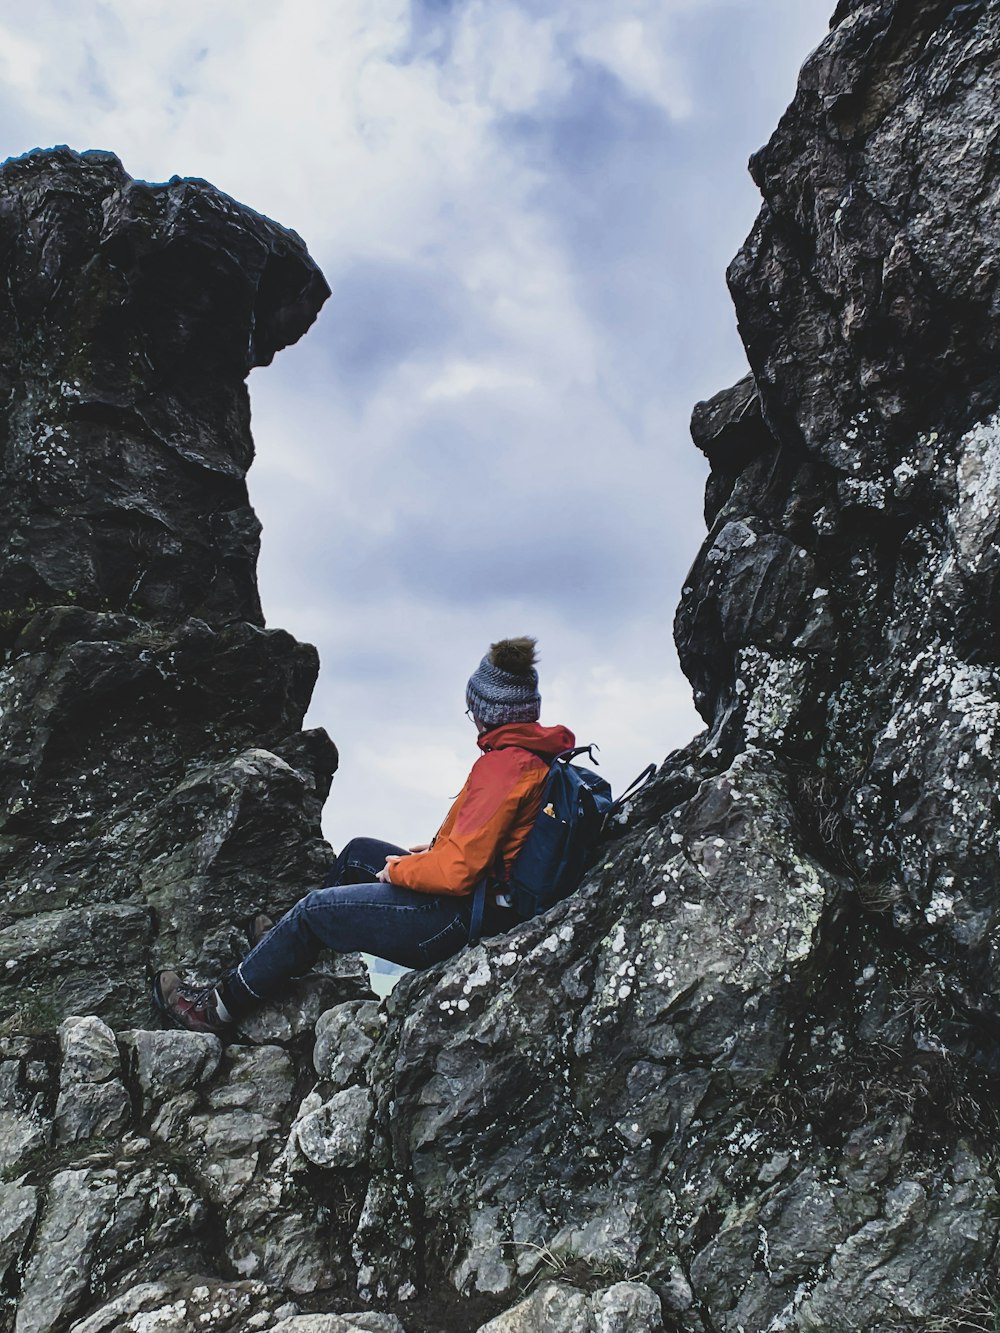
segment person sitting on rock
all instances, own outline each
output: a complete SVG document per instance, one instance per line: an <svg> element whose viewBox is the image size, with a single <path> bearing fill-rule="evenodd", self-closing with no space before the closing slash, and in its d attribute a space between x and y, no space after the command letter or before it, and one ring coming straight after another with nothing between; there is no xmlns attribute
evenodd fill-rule
<svg viewBox="0 0 1000 1333"><path fill-rule="evenodd" d="M575 735L564 726L542 727L534 639L523 637L494 643L466 684L466 711L477 727L480 755L432 843L405 849L376 839L356 838L343 847L324 886L307 894L274 925L263 913L253 922L258 941L240 964L213 986L198 988L173 971L160 971L154 980L154 1004L171 1023L190 1030L225 1035L256 1007L286 994L292 981L308 972L323 948L342 953L363 951L412 969L425 968L454 954L470 940L473 889L484 876L493 876L487 893L482 935L497 935L518 921L503 890L510 866L533 825L552 759L575 744Z"/></svg>

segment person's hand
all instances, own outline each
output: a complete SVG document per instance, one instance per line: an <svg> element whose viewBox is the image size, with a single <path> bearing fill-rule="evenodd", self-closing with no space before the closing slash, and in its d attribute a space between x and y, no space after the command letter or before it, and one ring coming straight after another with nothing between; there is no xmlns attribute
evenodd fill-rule
<svg viewBox="0 0 1000 1333"><path fill-rule="evenodd" d="M409 847L409 851L412 853L420 853L429 850L431 845L430 843L422 843L420 844L416 844Z"/></svg>
<svg viewBox="0 0 1000 1333"><path fill-rule="evenodd" d="M386 857L386 863L382 870L378 873L377 878L380 882L391 883L390 872L392 865L396 862L403 858L399 855L390 855Z"/></svg>

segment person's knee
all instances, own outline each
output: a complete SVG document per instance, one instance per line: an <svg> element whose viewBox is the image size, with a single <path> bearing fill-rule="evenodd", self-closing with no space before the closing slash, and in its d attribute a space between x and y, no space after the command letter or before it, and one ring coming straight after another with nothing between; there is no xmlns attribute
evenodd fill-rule
<svg viewBox="0 0 1000 1333"><path fill-rule="evenodd" d="M309 892L297 901L280 919L275 929L267 935L273 947L280 940L288 940L297 936L307 936L314 933L311 928L311 918L316 908L322 900L324 889L317 889Z"/></svg>
<svg viewBox="0 0 1000 1333"><path fill-rule="evenodd" d="M322 905L328 898L328 894L322 889L316 889L310 891L295 904L290 913L296 920L296 924L307 924L310 914Z"/></svg>

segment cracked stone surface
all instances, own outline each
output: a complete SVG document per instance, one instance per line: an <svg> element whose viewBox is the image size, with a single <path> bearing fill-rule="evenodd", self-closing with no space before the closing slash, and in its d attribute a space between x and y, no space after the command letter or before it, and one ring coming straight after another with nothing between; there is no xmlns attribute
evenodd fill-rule
<svg viewBox="0 0 1000 1333"><path fill-rule="evenodd" d="M317 1333L362 1329L710 1333L925 1333L988 1308L997 1279L1000 852L995 774L1000 734L1000 234L997 229L1000 7L990 2L843 0L772 140L751 162L763 209L728 273L751 373L694 410L691 434L709 460L705 540L682 590L674 633L706 730L663 763L577 893L546 915L400 982L377 1006L356 959L330 961L288 1001L249 1023L240 1045L150 1028L144 986L160 959L209 974L240 954L243 915L290 901L330 860L317 820L337 757L325 733L299 730L317 665L313 651L262 623L253 577L257 533L242 481L251 456L243 377L306 329L327 291L299 240L198 181L139 186L109 154L35 153L0 170L1 432L7 505L0 534L0 866L0 1000L0 1330L21 1333L215 1327ZM23 329L51 306L72 337L23 340Z"/></svg>

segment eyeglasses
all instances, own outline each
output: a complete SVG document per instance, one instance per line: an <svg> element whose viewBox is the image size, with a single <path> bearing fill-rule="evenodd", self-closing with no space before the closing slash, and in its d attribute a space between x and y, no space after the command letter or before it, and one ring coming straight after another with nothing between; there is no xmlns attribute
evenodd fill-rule
<svg viewBox="0 0 1000 1333"><path fill-rule="evenodd" d="M471 720L475 720L472 712L471 707L467 707L465 711L466 716Z"/></svg>

